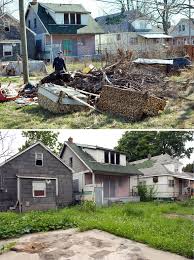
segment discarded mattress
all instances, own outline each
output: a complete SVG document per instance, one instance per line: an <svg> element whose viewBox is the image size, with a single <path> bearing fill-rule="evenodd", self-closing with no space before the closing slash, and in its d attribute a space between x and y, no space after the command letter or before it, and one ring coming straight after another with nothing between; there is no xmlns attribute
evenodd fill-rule
<svg viewBox="0 0 194 260"><path fill-rule="evenodd" d="M85 95L81 93L70 87L65 87L57 85L51 84L53 83L47 83L49 84L44 84L39 86L38 91L38 102L40 106L54 113L66 113L79 111L88 109L89 108L83 104L87 103L88 97Z"/></svg>
<svg viewBox="0 0 194 260"><path fill-rule="evenodd" d="M149 59L139 58L135 60L134 59L133 63L142 64L155 65L153 64L168 65L173 65L173 60L161 59Z"/></svg>
<svg viewBox="0 0 194 260"><path fill-rule="evenodd" d="M7 66L6 65L2 72L2 75L9 76L17 76L22 74L23 72L23 70L22 61L10 61ZM28 65L29 63L29 74L32 75L35 73L39 74L41 73L46 74L47 72L45 63L43 61L29 60Z"/></svg>

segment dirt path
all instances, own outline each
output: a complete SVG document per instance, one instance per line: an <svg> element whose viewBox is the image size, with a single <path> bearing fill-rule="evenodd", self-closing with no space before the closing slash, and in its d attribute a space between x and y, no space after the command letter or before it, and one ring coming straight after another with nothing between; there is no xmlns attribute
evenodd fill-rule
<svg viewBox="0 0 194 260"><path fill-rule="evenodd" d="M84 232L80 232L75 229L66 230L27 235L15 240L17 243L16 248L17 252L13 251L4 254L0 256L0 260L72 260L112 260L174 260L185 260L186 258L173 254L159 250L153 249L143 244L115 236L105 232L97 230L93 230Z"/></svg>

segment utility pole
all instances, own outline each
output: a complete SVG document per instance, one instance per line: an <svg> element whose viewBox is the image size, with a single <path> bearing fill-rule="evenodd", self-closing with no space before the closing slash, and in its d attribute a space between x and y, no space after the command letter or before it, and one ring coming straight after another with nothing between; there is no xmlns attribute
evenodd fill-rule
<svg viewBox="0 0 194 260"><path fill-rule="evenodd" d="M189 0L189 45L192 45L192 41L191 32L191 0Z"/></svg>
<svg viewBox="0 0 194 260"><path fill-rule="evenodd" d="M29 82L29 77L28 60L27 42L26 31L25 19L24 4L24 0L19 0L19 6L20 24L20 32L21 36L22 50L22 58L23 70L23 74L24 84L28 84Z"/></svg>

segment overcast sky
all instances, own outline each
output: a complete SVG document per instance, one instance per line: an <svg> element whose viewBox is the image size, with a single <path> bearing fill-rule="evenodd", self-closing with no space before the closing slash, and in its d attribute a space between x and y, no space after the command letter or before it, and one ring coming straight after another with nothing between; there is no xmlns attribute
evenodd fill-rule
<svg viewBox="0 0 194 260"><path fill-rule="evenodd" d="M101 146L107 148L113 148L117 145L118 141L126 131L126 130L115 129L111 130L107 129L108 130L102 129L104 130L89 130L85 129L81 130L63 129L65 130L57 130L55 131L60 133L59 137L59 141L62 143L65 141L67 141L69 137L72 137L75 143L85 144L92 145L96 145ZM26 139L21 136L22 131L20 130L1 130L2 132L7 133L11 137L7 139L7 143L10 143L10 140L12 140L11 148L12 152L12 156L13 155L17 153L19 148L24 144L25 140ZM189 163L193 163L194 161L194 152L189 160L188 158L181 159L181 162L185 165ZM194 146L194 142L188 142L186 145L187 148Z"/></svg>
<svg viewBox="0 0 194 260"><path fill-rule="evenodd" d="M96 17L108 14L109 13L113 13L118 12L118 10L115 5L106 3L99 2L95 0L52 0L38 0L39 2L52 3L58 3L69 4L67 3L76 4L81 4L89 11L90 11L92 16L95 17ZM9 6L8 8L11 13L13 13L14 16L18 18L19 17L18 12L18 0L14 0L14 3ZM182 16L183 15L176 15L171 22L173 23L171 24L176 24ZM27 0L24 0L26 4L31 1ZM191 0L191 3L194 3L194 0ZM115 1L113 0L108 0L111 1Z"/></svg>

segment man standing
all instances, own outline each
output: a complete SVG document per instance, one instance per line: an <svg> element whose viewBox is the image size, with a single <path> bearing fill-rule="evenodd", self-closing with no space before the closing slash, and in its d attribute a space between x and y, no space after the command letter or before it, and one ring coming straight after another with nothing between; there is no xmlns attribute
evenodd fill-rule
<svg viewBox="0 0 194 260"><path fill-rule="evenodd" d="M58 57L55 58L53 64L53 68L56 70L54 71L58 73L64 70L67 71L66 65L64 60L63 53L61 50L59 53L58 51Z"/></svg>

